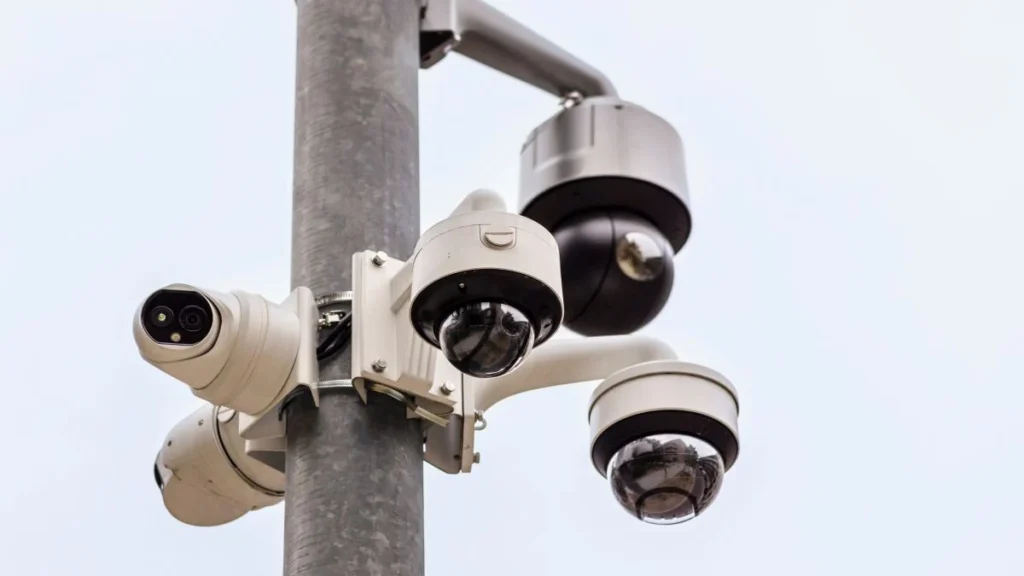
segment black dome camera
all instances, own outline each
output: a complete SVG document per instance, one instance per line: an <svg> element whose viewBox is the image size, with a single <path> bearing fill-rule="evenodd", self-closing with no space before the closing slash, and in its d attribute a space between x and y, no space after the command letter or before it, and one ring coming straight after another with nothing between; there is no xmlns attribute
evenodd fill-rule
<svg viewBox="0 0 1024 576"><path fill-rule="evenodd" d="M690 237L691 225L682 140L667 121L638 106L612 97L589 98L549 119L530 135L521 153L521 213L551 230L560 250L565 326L585 336L629 334L643 327L658 315L668 300L674 280L674 257Z"/></svg>

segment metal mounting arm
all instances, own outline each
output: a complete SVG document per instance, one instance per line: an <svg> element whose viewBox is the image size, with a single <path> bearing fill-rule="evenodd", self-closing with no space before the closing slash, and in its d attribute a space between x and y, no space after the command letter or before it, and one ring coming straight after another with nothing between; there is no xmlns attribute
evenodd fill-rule
<svg viewBox="0 0 1024 576"><path fill-rule="evenodd" d="M420 39L421 68L430 68L453 50L487 66L560 97L569 97L577 93L580 97L617 96L616 88L604 74L507 15L480 0L422 0L422 13Z"/></svg>
<svg viewBox="0 0 1024 576"><path fill-rule="evenodd" d="M477 379L466 377L466 387L475 387L475 406L477 410L485 411L502 400L524 392L566 384L600 380L620 370L642 363L660 360L674 360L678 357L667 344L654 338L638 335L627 335L565 340L553 340L531 352L521 367L506 375L490 379Z"/></svg>

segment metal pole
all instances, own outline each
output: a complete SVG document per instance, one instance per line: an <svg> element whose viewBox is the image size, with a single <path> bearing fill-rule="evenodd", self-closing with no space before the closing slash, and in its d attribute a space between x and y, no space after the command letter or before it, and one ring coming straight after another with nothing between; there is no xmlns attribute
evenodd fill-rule
<svg viewBox="0 0 1024 576"><path fill-rule="evenodd" d="M351 254L365 249L382 250L401 259L410 257L418 236L418 70L419 0L298 0L298 32L292 261L292 286L307 285L317 294L351 289ZM287 419L284 572L286 576L387 575L422 576L424 568L423 531L423 439L419 420L407 420L405 406L385 396L371 394L366 406L353 391L325 391L318 411L307 396L289 405ZM347 351L321 367L321 379L350 378L350 358Z"/></svg>

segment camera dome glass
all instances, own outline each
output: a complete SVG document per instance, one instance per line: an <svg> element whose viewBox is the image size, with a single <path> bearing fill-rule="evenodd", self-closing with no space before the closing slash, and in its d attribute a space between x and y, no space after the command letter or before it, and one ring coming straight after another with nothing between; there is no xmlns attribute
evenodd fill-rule
<svg viewBox="0 0 1024 576"><path fill-rule="evenodd" d="M725 471L721 455L709 444L699 439L679 434L658 434L635 440L626 444L613 456L608 466L607 476L616 499L630 514L645 522L662 525L676 524L695 518L713 502L720 490Z"/></svg>
<svg viewBox="0 0 1024 576"><path fill-rule="evenodd" d="M665 241L660 243L648 234L641 232L628 232L618 240L615 253L618 266L624 275L636 281L645 282L655 280L664 273L666 260L670 258Z"/></svg>
<svg viewBox="0 0 1024 576"><path fill-rule="evenodd" d="M524 314L516 308L506 304L495 302L478 302L461 306L452 312L443 322L438 333L440 348L448 360L463 373L482 378L496 377L510 372L519 366L533 347L535 335L533 326Z"/></svg>

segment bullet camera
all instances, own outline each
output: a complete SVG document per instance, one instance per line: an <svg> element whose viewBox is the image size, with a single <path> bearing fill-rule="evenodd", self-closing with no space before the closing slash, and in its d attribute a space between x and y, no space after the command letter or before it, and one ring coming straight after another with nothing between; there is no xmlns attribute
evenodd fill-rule
<svg viewBox="0 0 1024 576"><path fill-rule="evenodd" d="M271 407L298 383L309 385L316 380L315 342L317 313L312 294L307 288L299 288L282 304L270 303L260 296L239 291L228 294L205 290L182 284L174 284L153 292L136 311L133 327L134 337L141 355L149 363L190 386L195 395L215 405L222 405L253 415L261 414Z"/></svg>
<svg viewBox="0 0 1024 576"><path fill-rule="evenodd" d="M590 400L591 458L596 470L608 479L614 496L621 506L638 519L655 524L675 524L695 518L711 505L720 491L725 473L732 467L738 455L738 403L736 391L725 377L707 368L673 360L663 360L643 363L611 374L594 392Z"/></svg>
<svg viewBox="0 0 1024 576"><path fill-rule="evenodd" d="M540 345L553 335L562 321L561 281L557 243L545 228L527 218L503 211L504 203L493 192L477 191L452 216L431 228L420 237L412 261L411 300L410 316L413 326L420 337L441 350L449 362L465 374L483 378L500 376L517 368L534 347Z"/></svg>
<svg viewBox="0 0 1024 576"><path fill-rule="evenodd" d="M667 301L674 281L673 256L684 246L691 232L683 143L670 123L637 105L612 97L593 97L567 108L532 131L521 152L520 212L552 231L560 250L565 303L565 326L585 336L626 334L639 329L655 318Z"/></svg>
<svg viewBox="0 0 1024 576"><path fill-rule="evenodd" d="M217 526L234 520L251 511L275 504L282 500L285 483L284 474L246 455L245 444L238 431L239 416L234 410L207 405L196 411L176 425L167 436L154 464L154 475L166 509L179 521L196 526Z"/></svg>

